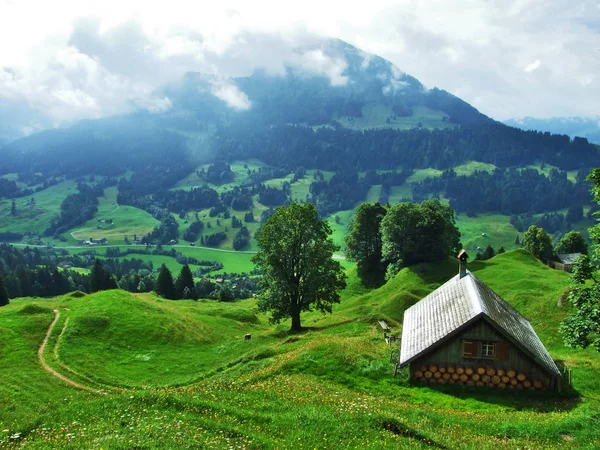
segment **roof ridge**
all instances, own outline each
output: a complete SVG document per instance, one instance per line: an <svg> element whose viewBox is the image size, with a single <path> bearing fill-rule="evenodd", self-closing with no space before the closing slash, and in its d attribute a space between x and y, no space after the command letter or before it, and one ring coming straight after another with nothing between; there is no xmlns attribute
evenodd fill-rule
<svg viewBox="0 0 600 450"><path fill-rule="evenodd" d="M469 282L468 286L471 291L471 299L473 307L477 314L485 313L487 316L488 314L484 307L485 306L483 302L478 288L475 281L479 281L471 272L467 270L467 276L462 278L469 278Z"/></svg>

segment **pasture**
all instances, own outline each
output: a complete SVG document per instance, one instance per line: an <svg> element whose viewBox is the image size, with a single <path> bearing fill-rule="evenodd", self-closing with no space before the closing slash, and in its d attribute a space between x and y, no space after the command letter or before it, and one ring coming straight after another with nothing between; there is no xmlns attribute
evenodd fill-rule
<svg viewBox="0 0 600 450"><path fill-rule="evenodd" d="M564 360L573 371L574 391L564 395L457 388L434 388L409 384L405 371L394 377L390 356L397 358L397 347L387 347L375 323L384 317L398 335L404 310L457 272L455 260L405 269L383 287L371 290L363 287L352 269L340 304L334 307L333 314L303 313L304 332L290 335L288 322L273 326L256 309L255 299L226 304L213 301L166 301L149 294L134 295L119 291L108 291L86 296L70 294L52 299L18 299L0 310L0 375L4 381L0 386L0 446L11 448L91 448L170 447L271 449L280 448L471 448L492 449L533 448L594 448L599 446L600 405L597 378L600 373L600 356L592 350L572 350L563 346L555 328L569 310L555 305L568 283L567 274L549 269L519 250L469 265L471 271L527 316L554 358ZM44 353L46 362L55 370L104 395L73 388L41 369L36 353L55 316L52 310L60 312ZM242 339L249 332L251 340Z"/></svg>

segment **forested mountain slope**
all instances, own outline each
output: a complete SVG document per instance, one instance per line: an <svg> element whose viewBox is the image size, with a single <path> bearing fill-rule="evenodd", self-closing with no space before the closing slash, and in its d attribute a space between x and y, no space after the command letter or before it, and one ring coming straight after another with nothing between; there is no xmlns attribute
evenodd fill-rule
<svg viewBox="0 0 600 450"><path fill-rule="evenodd" d="M127 115L81 122L71 127L44 131L0 147L0 214L5 220L0 233L34 233L41 228L46 236L70 240L78 226L102 218L97 210L109 211L120 205L142 210L161 222L161 229L147 235L148 220L122 228L121 237L148 236L144 242L165 244L181 238L193 222L204 222L195 227L188 242L231 248L241 226L247 229L235 249L251 247L251 235L273 207L295 200L314 202L323 215L352 210L361 201L393 202L439 196L459 212L473 214L554 214L575 204L579 221L589 210L590 195L584 178L591 167L600 166L600 151L585 139L512 128L490 119L457 97L437 88L429 89L382 58L368 54L339 40L323 40L318 45L297 49L297 61L276 74L260 70L245 78L221 79L198 73L186 73L179 81L162 87L159 94L169 99L171 108L161 113L139 112ZM35 193L51 194L55 185L60 192L43 212L35 202Z"/></svg>

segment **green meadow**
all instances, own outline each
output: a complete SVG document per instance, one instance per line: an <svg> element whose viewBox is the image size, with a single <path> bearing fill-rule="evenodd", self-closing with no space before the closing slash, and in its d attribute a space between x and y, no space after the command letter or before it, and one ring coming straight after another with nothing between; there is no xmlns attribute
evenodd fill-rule
<svg viewBox="0 0 600 450"><path fill-rule="evenodd" d="M105 189L103 196L99 198L98 212L92 219L77 227L70 233L72 238L79 240L87 240L91 237L97 239L107 238L109 243L118 244L124 243L125 236L132 242L134 235L140 237L151 232L160 222L152 217L149 213L137 208L125 205L117 205L117 186ZM113 224L109 225L99 221L112 218Z"/></svg>
<svg viewBox="0 0 600 450"><path fill-rule="evenodd" d="M16 205L17 215L11 216L11 199L0 199L0 232L5 232L9 231L22 233L27 232L31 232L35 234L43 234L44 230L50 226L52 220L60 214L60 205L68 195L78 193L75 181L64 181L41 191L35 193L31 196L16 199ZM35 202L30 202L30 198L34 198Z"/></svg>
<svg viewBox="0 0 600 450"><path fill-rule="evenodd" d="M406 117L399 117L395 115L391 107L380 104L373 104L362 106L362 117L337 117L334 119L347 128L358 130L362 130L378 128L391 128L405 130L421 127L428 129L438 129L452 127L456 125L443 120L444 113L440 111L436 111L424 106L418 106L413 108L413 115Z"/></svg>
<svg viewBox="0 0 600 450"><path fill-rule="evenodd" d="M472 272L527 316L554 358L564 361L573 372L574 391L563 394L495 391L464 388L434 388L411 385L404 370L393 377L393 363L398 357L398 343L388 347L375 323L384 318L399 336L403 311L457 272L455 261L406 268L380 289L364 289L353 268L348 270L348 285L332 314L306 313L302 316L305 332L290 335L289 324L271 325L252 299L230 303L211 301L167 301L148 294L135 295L117 290L88 295L74 293L52 299L17 299L0 309L0 403L0 447L38 448L245 448L249 449L346 448L597 448L600 444L600 390L597 381L600 371L600 355L593 351L564 348L556 331L559 322L568 312L568 307L559 308L556 303L568 285L568 275L545 267L520 249L469 266ZM48 366L91 390L73 388L41 369L36 353L53 319L53 308L60 314L44 353Z"/></svg>

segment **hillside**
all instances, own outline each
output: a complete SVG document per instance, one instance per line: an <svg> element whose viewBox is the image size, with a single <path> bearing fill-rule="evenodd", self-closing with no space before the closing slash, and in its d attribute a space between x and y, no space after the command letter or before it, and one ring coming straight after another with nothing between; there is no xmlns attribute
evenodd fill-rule
<svg viewBox="0 0 600 450"><path fill-rule="evenodd" d="M227 303L160 300L148 294L131 295L122 291L109 291L87 296L75 293L51 299L16 299L0 310L0 375L4 381L0 386L0 445L39 448L154 447L158 441L164 447L245 448L425 448L434 447L525 448L588 448L600 445L598 438L600 356L593 352L563 348L555 329L568 308L557 308L557 302L568 283L567 274L548 269L522 251L513 251L469 266L476 275L527 316L554 358L562 360L572 369L575 393L560 397L548 394L526 395L410 386L404 372L393 378L390 351L397 359L397 349L387 347L374 323L384 317L399 335L403 310L455 274L458 265L454 261L405 269L377 291L363 289L351 268L349 282L340 304L329 317L309 312L303 321L308 327L302 334L289 335L287 324L273 326L255 312L255 300ZM74 389L41 370L35 355L54 316L52 308L61 314L50 336L45 356L49 366L85 385L105 392L105 396ZM242 338L247 332L253 336L249 341Z"/></svg>
<svg viewBox="0 0 600 450"><path fill-rule="evenodd" d="M70 254L109 259L115 248L130 253L140 249L134 243L161 247L181 253L138 256L158 267L164 262L173 270L179 270L185 257L225 264L223 271L210 271L213 279L224 272L251 272L250 253L257 250L254 234L276 207L294 201L312 201L332 226L335 241L341 248L355 207L363 201L393 203L438 197L455 209L465 248L472 252L487 246L515 248L517 239L532 224L545 228L557 241L571 229L583 231L591 225L593 209L586 176L591 167L600 166L599 148L581 139L571 141L567 136L515 129L490 119L457 97L435 87L431 89L382 58L364 52L344 42L326 39L295 50L295 59L276 74L258 70L248 76L218 80L204 73L186 73L157 92L170 101L170 109L160 112L139 111L125 115L79 122L68 128L45 130L0 147L0 242L53 247Z"/></svg>

